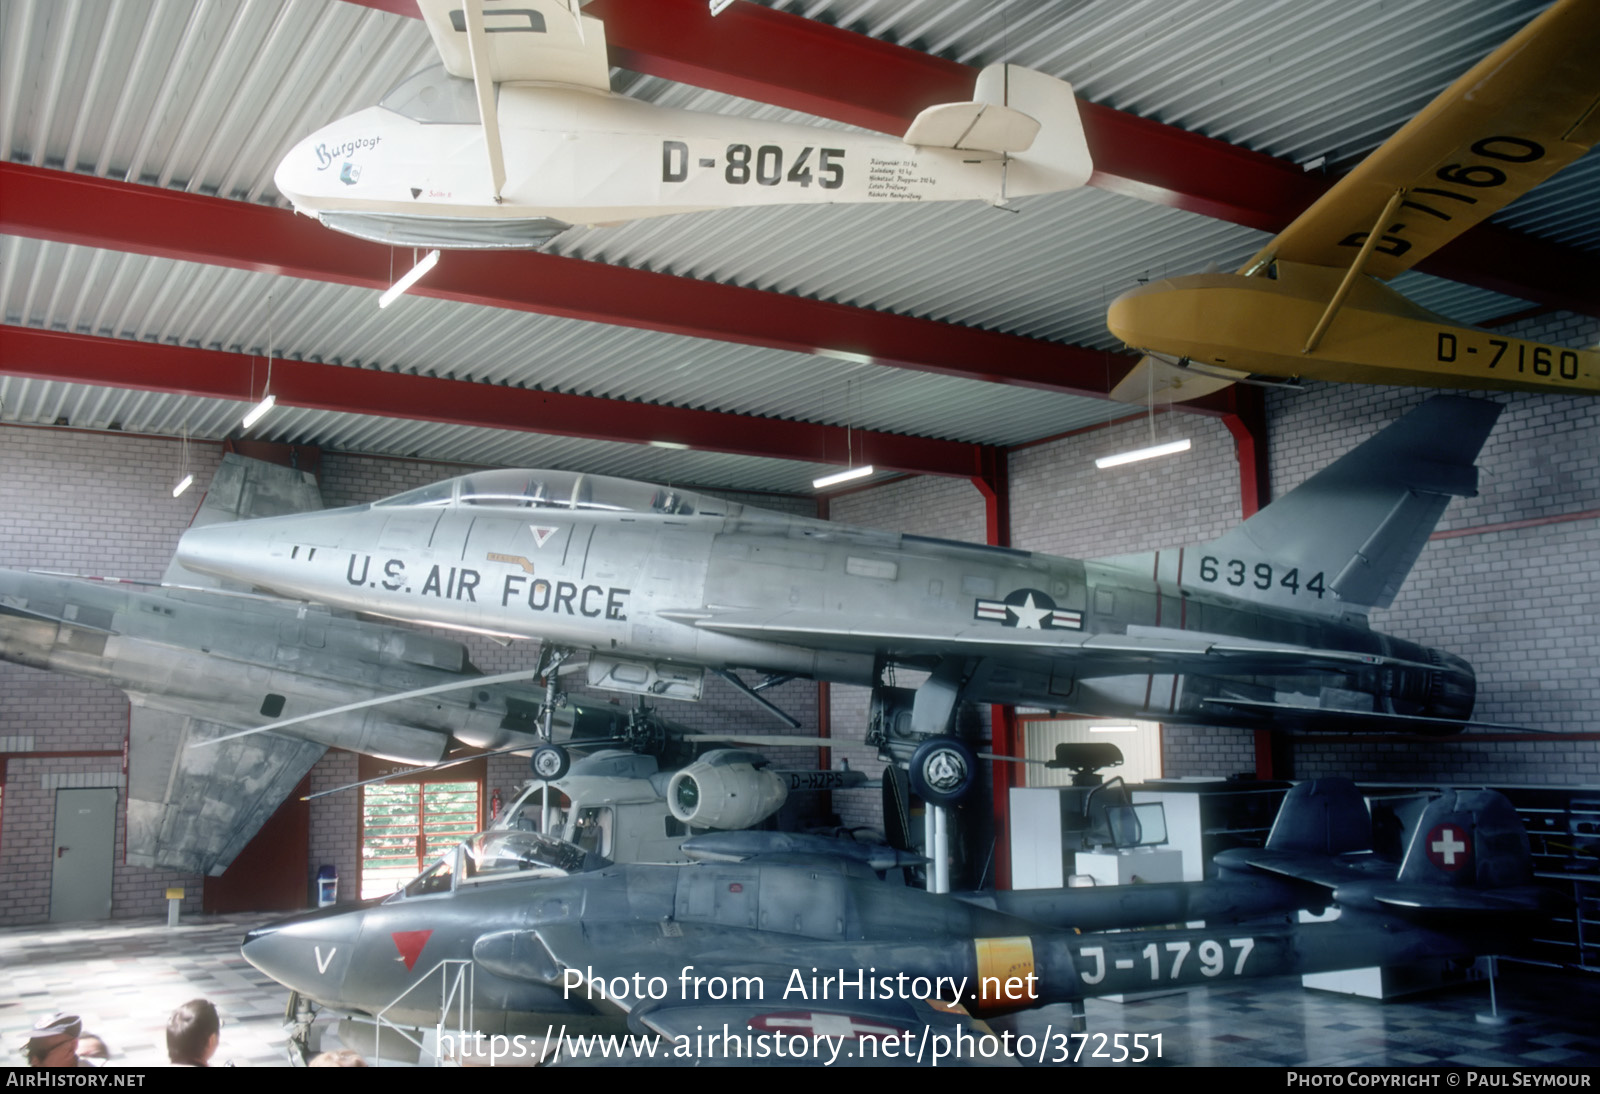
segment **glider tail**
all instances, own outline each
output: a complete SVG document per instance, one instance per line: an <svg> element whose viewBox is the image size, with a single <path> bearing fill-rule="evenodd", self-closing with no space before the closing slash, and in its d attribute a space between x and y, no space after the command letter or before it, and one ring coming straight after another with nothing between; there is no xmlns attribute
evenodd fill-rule
<svg viewBox="0 0 1600 1094"><path fill-rule="evenodd" d="M921 112L904 135L906 143L928 148L945 148L975 153L977 158L1006 158L1002 200L1074 188L1086 184L1092 171L1092 162L1076 99L1068 82L1017 65L995 64L980 70L971 102L938 104Z"/></svg>

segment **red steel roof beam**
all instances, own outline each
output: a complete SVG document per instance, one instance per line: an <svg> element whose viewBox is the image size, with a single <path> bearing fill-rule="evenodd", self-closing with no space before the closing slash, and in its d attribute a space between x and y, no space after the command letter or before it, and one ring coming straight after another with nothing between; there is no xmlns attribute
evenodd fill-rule
<svg viewBox="0 0 1600 1094"><path fill-rule="evenodd" d="M665 440L686 444L696 450L820 463L846 464L848 450L880 467L901 472L968 477L979 471L984 449L973 444L860 430L817 424L542 391L284 359L273 362L271 390L283 406L631 443ZM47 380L246 401L260 399L266 372L247 354L0 325L0 373Z"/></svg>
<svg viewBox="0 0 1600 1094"><path fill-rule="evenodd" d="M1081 395L1103 396L1133 361L1130 356L963 326L535 252L511 251L451 251L412 294L799 352L840 351L863 355L881 365ZM274 208L14 164L0 164L0 233L380 289L391 283L391 249L330 231L313 220Z"/></svg>

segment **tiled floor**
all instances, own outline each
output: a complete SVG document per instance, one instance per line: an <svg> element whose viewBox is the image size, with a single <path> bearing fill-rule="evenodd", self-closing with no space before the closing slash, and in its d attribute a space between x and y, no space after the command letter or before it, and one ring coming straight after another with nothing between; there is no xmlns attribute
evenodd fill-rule
<svg viewBox="0 0 1600 1094"><path fill-rule="evenodd" d="M201 996L215 1003L224 1021L218 1058L242 1066L287 1065L280 1025L287 992L250 966L239 956L239 945L247 929L270 917L198 917L172 930L163 921L137 920L47 928L16 928L0 931L0 1029L7 1053L18 1047L38 1016L60 1010L81 1015L85 1030L103 1036L118 1063L165 1065L165 1026L170 1012L186 1001Z"/></svg>
<svg viewBox="0 0 1600 1094"><path fill-rule="evenodd" d="M1487 987L1479 985L1384 1003L1304 990L1293 980L1252 982L1121 1004L1091 999L1087 1009L1090 1033L1161 1034L1160 1062L1169 1065L1481 1065L1600 1066L1600 977L1557 974L1503 963L1499 989L1501 1009L1516 1019L1502 1027L1480 1024L1474 1016L1489 1009ZM152 920L66 927L0 929L0 1033L9 1052L19 1044L38 1015L60 1009L80 1013L87 1029L105 1037L119 1061L134 1064L163 1064L165 1018L178 1004L200 995L214 1001L225 1018L220 1057L242 1066L285 1066L280 1023L286 992L242 961L237 948L246 930L269 917L235 916L193 920L174 930ZM1067 1029L1071 1018L1065 1006L1054 1006L994 1023L1025 1033ZM1111 1060L1092 1058L1093 1040L1080 1063L1105 1066Z"/></svg>
<svg viewBox="0 0 1600 1094"><path fill-rule="evenodd" d="M1600 976L1568 975L1502 961L1496 990L1504 1025L1483 1024L1476 1016L1490 1013L1488 986L1484 983L1433 991L1386 1003L1304 988L1294 978L1254 981L1119 1004L1091 999L1086 1006L1090 1033L1118 1033L1161 1035L1161 1064L1201 1066L1503 1065L1585 1067L1600 1065ZM1068 1008L1057 1005L1015 1017L1017 1030L1036 1032L1049 1022L1060 1030L1069 1019ZM1112 1061L1085 1053L1081 1063L1104 1066Z"/></svg>

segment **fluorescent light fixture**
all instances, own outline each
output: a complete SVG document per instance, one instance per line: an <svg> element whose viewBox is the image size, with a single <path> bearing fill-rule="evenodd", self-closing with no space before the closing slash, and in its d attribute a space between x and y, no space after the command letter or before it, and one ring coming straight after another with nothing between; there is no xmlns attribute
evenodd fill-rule
<svg viewBox="0 0 1600 1094"><path fill-rule="evenodd" d="M646 443L652 447L676 451L683 450L688 450L691 446L685 443L663 440L650 440Z"/></svg>
<svg viewBox="0 0 1600 1094"><path fill-rule="evenodd" d="M275 406L275 395L268 394L245 415L242 421L243 427L247 429L253 426Z"/></svg>
<svg viewBox="0 0 1600 1094"><path fill-rule="evenodd" d="M815 489L819 489L870 476L875 472L874 466L870 464L851 468L815 479L813 483Z"/></svg>
<svg viewBox="0 0 1600 1094"><path fill-rule="evenodd" d="M1095 459L1096 468L1104 469L1130 463L1177 453L1190 450L1192 440L1186 439L1147 447Z"/></svg>
<svg viewBox="0 0 1600 1094"><path fill-rule="evenodd" d="M1089 732L1096 733L1124 733L1137 732L1140 727L1130 724L1109 724L1105 725L1092 725Z"/></svg>
<svg viewBox="0 0 1600 1094"><path fill-rule="evenodd" d="M440 251L436 249L429 252L409 271L405 274L380 296L378 304L380 308L386 308L397 298L404 293L432 268L439 261Z"/></svg>
<svg viewBox="0 0 1600 1094"><path fill-rule="evenodd" d="M875 363L872 356L850 351L820 347L813 350L814 355L826 357L849 363L866 365Z"/></svg>
<svg viewBox="0 0 1600 1094"><path fill-rule="evenodd" d="M176 498L182 495L194 483L194 475L191 473L185 475L174 487L172 491L172 496Z"/></svg>

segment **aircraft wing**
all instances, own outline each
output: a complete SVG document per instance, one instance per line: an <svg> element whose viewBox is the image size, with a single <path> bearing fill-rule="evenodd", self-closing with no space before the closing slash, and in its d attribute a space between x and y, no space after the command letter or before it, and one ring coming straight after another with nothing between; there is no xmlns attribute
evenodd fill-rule
<svg viewBox="0 0 1600 1094"><path fill-rule="evenodd" d="M874 619L873 625L850 625L829 614L796 611L688 610L659 613L667 618L717 632L812 648L889 654L904 658L958 655L977 657L1026 657L1070 661L1076 676L1091 677L1181 672L1202 675L1304 671L1348 671L1355 668L1383 666L1430 669L1434 666L1379 655L1272 643L1166 628L1130 626L1126 634L1084 633L1058 628L1038 629L977 623L940 636L914 627L896 628Z"/></svg>
<svg viewBox="0 0 1600 1094"><path fill-rule="evenodd" d="M1299 706L1293 704L1225 697L1214 697L1203 700L1205 706L1239 715L1259 715L1264 727L1285 730L1358 733L1375 729L1385 732L1408 732L1423 735L1452 735L1468 728L1538 735L1560 732L1542 730L1511 724L1376 712L1350 711Z"/></svg>
<svg viewBox="0 0 1600 1094"><path fill-rule="evenodd" d="M191 742L225 735L231 728L141 704L141 696L133 696L128 756L127 861L134 865L176 869L206 875L220 875L258 831L326 750L325 746L265 732L198 750L187 747Z"/></svg>
<svg viewBox="0 0 1600 1094"><path fill-rule="evenodd" d="M1401 273L1582 156L1600 137L1600 5L1592 0L1560 0L1459 79L1251 259L1241 273L1267 257L1320 266L1348 267L1397 190L1407 191L1396 211L1381 228L1379 240L1363 271L1384 280Z"/></svg>
<svg viewBox="0 0 1600 1094"><path fill-rule="evenodd" d="M1278 850L1267 848L1235 848L1219 852L1216 859L1218 865L1229 869L1248 868L1293 880L1317 885L1336 891L1347 886L1376 882L1393 882L1397 865L1372 855L1332 856L1294 850Z"/></svg>

